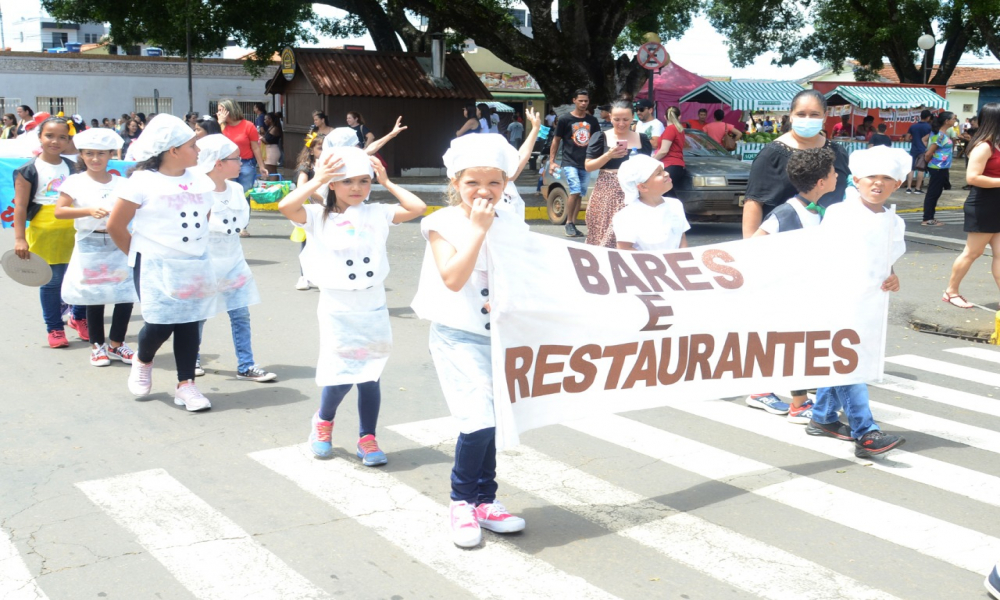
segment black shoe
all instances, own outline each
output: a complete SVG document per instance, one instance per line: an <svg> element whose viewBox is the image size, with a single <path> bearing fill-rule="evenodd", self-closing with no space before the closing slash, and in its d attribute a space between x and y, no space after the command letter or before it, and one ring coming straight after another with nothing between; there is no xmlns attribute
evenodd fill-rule
<svg viewBox="0 0 1000 600"><path fill-rule="evenodd" d="M849 441L853 440L850 429L848 426L839 421L827 424L821 424L811 419L806 428L806 433L810 435L819 436L827 436L842 440Z"/></svg>
<svg viewBox="0 0 1000 600"><path fill-rule="evenodd" d="M575 224L571 223L567 223L565 226L565 237L576 237L580 235L575 226Z"/></svg>
<svg viewBox="0 0 1000 600"><path fill-rule="evenodd" d="M905 443L905 439L899 436L887 434L879 430L875 430L864 434L861 438L856 441L855 456L861 458L869 458L875 455L882 454Z"/></svg>

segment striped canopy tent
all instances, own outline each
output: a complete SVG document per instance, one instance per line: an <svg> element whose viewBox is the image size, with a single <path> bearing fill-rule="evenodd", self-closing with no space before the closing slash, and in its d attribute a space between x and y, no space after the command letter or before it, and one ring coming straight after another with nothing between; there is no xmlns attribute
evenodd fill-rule
<svg viewBox="0 0 1000 600"><path fill-rule="evenodd" d="M731 82L709 81L680 98L680 102L721 103L729 106L734 110L744 110L748 111L771 110L778 111L789 110L794 96L803 90L803 87L793 82Z"/></svg>
<svg viewBox="0 0 1000 600"><path fill-rule="evenodd" d="M503 103L495 101L483 101L483 103L487 105L492 109L499 113L514 113L515 109Z"/></svg>
<svg viewBox="0 0 1000 600"><path fill-rule="evenodd" d="M910 109L919 107L941 109L947 109L949 105L947 100L928 88L918 87L839 86L826 94L828 104L833 106L849 104L862 109Z"/></svg>

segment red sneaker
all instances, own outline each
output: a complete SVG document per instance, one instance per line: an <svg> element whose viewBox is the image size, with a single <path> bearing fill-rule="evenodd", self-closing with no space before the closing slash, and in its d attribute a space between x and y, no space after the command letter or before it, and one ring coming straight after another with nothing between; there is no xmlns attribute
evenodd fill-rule
<svg viewBox="0 0 1000 600"><path fill-rule="evenodd" d="M86 319L75 319L71 317L68 322L68 326L74 328L77 332L80 339L85 342L89 342L88 324Z"/></svg>
<svg viewBox="0 0 1000 600"><path fill-rule="evenodd" d="M48 333L48 343L51 348L57 348L68 347L69 343L63 330L53 330Z"/></svg>
<svg viewBox="0 0 1000 600"><path fill-rule="evenodd" d="M501 503L495 501L492 503L487 503L481 504L475 507L475 514L478 522L481 527L488 530L499 533L509 533L522 531L525 527L525 519L511 515Z"/></svg>

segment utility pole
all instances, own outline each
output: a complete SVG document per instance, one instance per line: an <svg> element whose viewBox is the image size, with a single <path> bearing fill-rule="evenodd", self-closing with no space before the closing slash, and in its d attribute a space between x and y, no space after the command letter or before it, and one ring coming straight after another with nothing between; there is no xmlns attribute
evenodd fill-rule
<svg viewBox="0 0 1000 600"><path fill-rule="evenodd" d="M192 71L191 40L190 9L190 0L186 4L186 15L185 19L186 27L186 50L187 72L188 93L189 107L189 113L193 113L193 94Z"/></svg>

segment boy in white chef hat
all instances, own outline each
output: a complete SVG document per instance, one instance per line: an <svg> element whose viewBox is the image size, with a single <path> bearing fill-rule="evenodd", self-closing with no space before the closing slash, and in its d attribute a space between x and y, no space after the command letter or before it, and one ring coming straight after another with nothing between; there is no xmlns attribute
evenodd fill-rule
<svg viewBox="0 0 1000 600"><path fill-rule="evenodd" d="M617 241L617 248L621 250L639 250L649 252L662 252L687 247L685 232L690 229L681 201L664 195L674 186L670 176L664 169L661 162L649 156L639 154L632 157L619 168L617 176L624 195L625 206L613 217L612 225Z"/></svg>
<svg viewBox="0 0 1000 600"><path fill-rule="evenodd" d="M214 191L209 194L212 204L209 220L209 251L219 288L219 301L223 303L230 320L232 337L237 358L237 379L259 382L273 381L277 376L260 368L255 363L252 347L249 305L260 303L260 296L251 271L244 257L239 235L249 222L250 210L241 185L232 179L238 176L241 163L238 146L222 134L212 134L198 140L198 163L195 169L208 175L215 185ZM204 325L204 320L199 325L199 339L201 339ZM196 372L202 372L199 353Z"/></svg>
<svg viewBox="0 0 1000 600"><path fill-rule="evenodd" d="M356 453L366 467L386 464L387 458L376 441L375 432L381 403L380 378L391 349L392 341L384 284L389 271L386 244L390 226L414 219L424 213L426 206L419 198L390 181L382 164L357 147L326 148L316 163L313 178L292 192L279 203L279 210L296 225L303 228L307 236L306 248L299 254L304 276L321 290L317 313L319 325L320 351L315 382L322 388L320 406L312 418L308 441L315 457L332 458L332 428L337 409L353 385L358 387L359 436ZM370 194L373 175L377 175L381 184L399 200L399 204L365 202ZM330 191L323 205L303 204L321 188Z"/></svg>
<svg viewBox="0 0 1000 600"><path fill-rule="evenodd" d="M888 259L890 266L905 252L904 223L891 206L888 211L884 205L892 193L900 187L911 167L911 157L904 150L879 146L851 153L849 164L855 188L848 188L845 200L827 208L821 227L839 227L846 244L866 244L870 239L877 240L882 239L881 235L871 235L891 227L892 236ZM805 431L811 435L826 436L855 442L855 455L860 458L869 458L903 445L905 438L883 432L874 421L869 404L868 388L865 383L818 389L811 420ZM890 268L890 273L880 287L885 292L899 291L899 279ZM884 265L886 249L880 244L872 243L873 262L877 260ZM850 425L846 425L839 420L838 412L842 407Z"/></svg>

